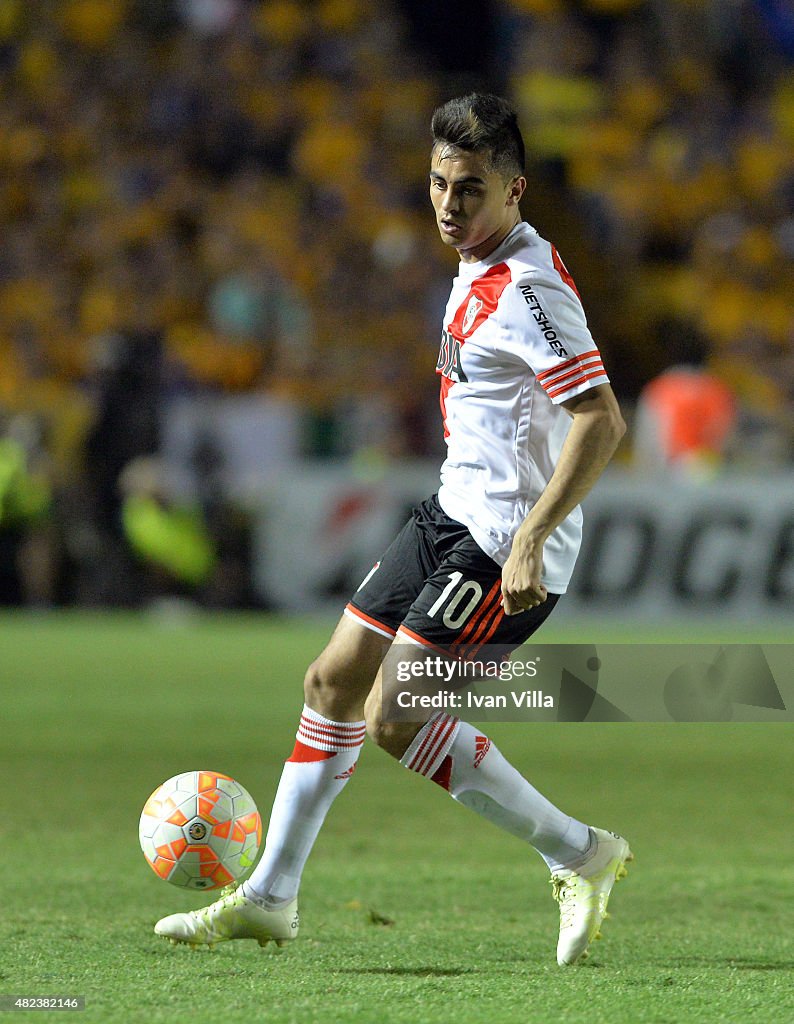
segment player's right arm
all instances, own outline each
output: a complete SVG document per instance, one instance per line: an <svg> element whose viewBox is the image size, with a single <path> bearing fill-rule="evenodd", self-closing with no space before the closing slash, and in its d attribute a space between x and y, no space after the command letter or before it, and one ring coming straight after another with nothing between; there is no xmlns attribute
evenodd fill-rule
<svg viewBox="0 0 794 1024"><path fill-rule="evenodd" d="M541 580L544 542L590 491L612 457L626 429L617 401L609 384L599 384L561 403L573 420L551 478L514 537L510 555L503 568L502 581L503 604L506 614L515 614L544 602L547 595Z"/></svg>
<svg viewBox="0 0 794 1024"><path fill-rule="evenodd" d="M552 404L562 406L573 419L554 470L543 491L515 535L511 551L503 570L503 602L506 613L512 615L546 601L546 591L541 581L544 545L549 536L587 495L613 455L626 428L596 344L591 335L576 287L555 249L551 248L551 266L543 273L532 272L518 279L512 295L516 353L529 365Z"/></svg>

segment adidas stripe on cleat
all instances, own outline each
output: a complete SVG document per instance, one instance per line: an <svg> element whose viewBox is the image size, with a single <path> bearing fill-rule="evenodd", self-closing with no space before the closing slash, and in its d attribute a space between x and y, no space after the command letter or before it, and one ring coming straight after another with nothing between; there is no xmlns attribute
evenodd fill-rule
<svg viewBox="0 0 794 1024"><path fill-rule="evenodd" d="M208 906L199 910L174 914L158 921L154 928L156 934L167 939L173 944L186 944L193 948L203 947L212 949L217 943L234 939L252 938L264 947L272 941L281 948L297 936L300 925L296 899L277 909L267 909L244 895L236 884L222 890L220 898Z"/></svg>
<svg viewBox="0 0 794 1024"><path fill-rule="evenodd" d="M558 965L567 966L580 962L587 957L590 942L601 938L600 924L608 917L607 906L614 883L627 875L626 863L634 859L627 840L617 834L596 828L591 828L597 847L587 862L576 870L559 872L552 877L553 897L558 902L560 911L560 927L557 955Z"/></svg>

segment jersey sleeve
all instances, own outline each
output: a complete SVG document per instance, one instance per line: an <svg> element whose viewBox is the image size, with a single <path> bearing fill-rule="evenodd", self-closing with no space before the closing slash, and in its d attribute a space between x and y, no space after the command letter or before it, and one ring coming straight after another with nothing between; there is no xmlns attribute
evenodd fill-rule
<svg viewBox="0 0 794 1024"><path fill-rule="evenodd" d="M582 305L575 288L561 277L559 283L535 273L518 277L513 293L511 335L514 331L515 354L528 365L552 402L559 404L600 384L609 382L599 350L590 333Z"/></svg>

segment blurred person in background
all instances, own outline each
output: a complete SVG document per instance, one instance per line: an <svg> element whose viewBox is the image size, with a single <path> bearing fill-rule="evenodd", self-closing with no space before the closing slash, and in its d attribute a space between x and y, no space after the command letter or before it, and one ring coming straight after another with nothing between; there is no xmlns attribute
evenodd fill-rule
<svg viewBox="0 0 794 1024"><path fill-rule="evenodd" d="M120 515L124 538L140 564L149 570L150 581L145 589L149 600L191 595L210 579L216 564L216 549L199 506L175 500L168 485L166 467L157 458L142 456L130 461L119 475Z"/></svg>
<svg viewBox="0 0 794 1024"><path fill-rule="evenodd" d="M143 597L125 541L123 515L123 494L120 484L123 471L135 457L155 454L159 447L162 358L162 333L153 325L148 327L142 319L139 325L120 329L97 340L96 367L93 385L96 414L85 441L85 461L82 481L84 520L80 529L80 597L82 602L97 605L137 606Z"/></svg>
<svg viewBox="0 0 794 1024"><path fill-rule="evenodd" d="M57 598L58 547L52 521L53 493L50 469L39 422L29 416L16 416L0 432L0 606L24 603L41 607L50 607Z"/></svg>
<svg viewBox="0 0 794 1024"><path fill-rule="evenodd" d="M671 468L692 478L706 479L714 474L722 464L736 426L736 403L733 393L720 379L696 367L684 366L670 368L643 388L637 405L634 427L634 461L639 468L651 472Z"/></svg>

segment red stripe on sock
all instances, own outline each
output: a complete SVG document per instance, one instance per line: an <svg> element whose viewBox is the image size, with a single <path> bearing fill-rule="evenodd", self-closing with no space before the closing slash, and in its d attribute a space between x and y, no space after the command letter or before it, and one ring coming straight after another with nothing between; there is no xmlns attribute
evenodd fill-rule
<svg viewBox="0 0 794 1024"><path fill-rule="evenodd" d="M408 766L412 770L419 772L419 766L424 760L425 752L429 744L432 745L435 735L447 716L440 714L424 727L427 731L412 759Z"/></svg>
<svg viewBox="0 0 794 1024"><path fill-rule="evenodd" d="M300 722L301 727L331 736L346 739L359 735L363 736L367 726L356 723L323 723L307 717L302 714Z"/></svg>
<svg viewBox="0 0 794 1024"><path fill-rule="evenodd" d="M431 776L431 780L449 792L451 783L451 774L453 762L452 756L448 754L442 761L435 773Z"/></svg>
<svg viewBox="0 0 794 1024"><path fill-rule="evenodd" d="M359 747L363 744L364 738L364 734L351 738L344 738L337 736L328 736L321 734L317 734L301 726L298 731L297 738L302 740L309 745L315 745L322 748L327 747L337 749L347 749Z"/></svg>
<svg viewBox="0 0 794 1024"><path fill-rule="evenodd" d="M296 740L292 753L287 760L289 762L298 762L302 763L322 761L336 756L337 751L326 751L304 744L300 740Z"/></svg>
<svg viewBox="0 0 794 1024"><path fill-rule="evenodd" d="M439 727L434 732L432 740L429 746L425 748L424 756L413 761L416 766L414 770L420 774L426 774L439 752L444 746L457 724L457 719L446 715L435 724Z"/></svg>
<svg viewBox="0 0 794 1024"><path fill-rule="evenodd" d="M298 737L303 739L308 742L315 742L331 746L338 744L346 746L359 745L363 742L365 733L355 736L328 735L316 732L301 725L297 733Z"/></svg>

